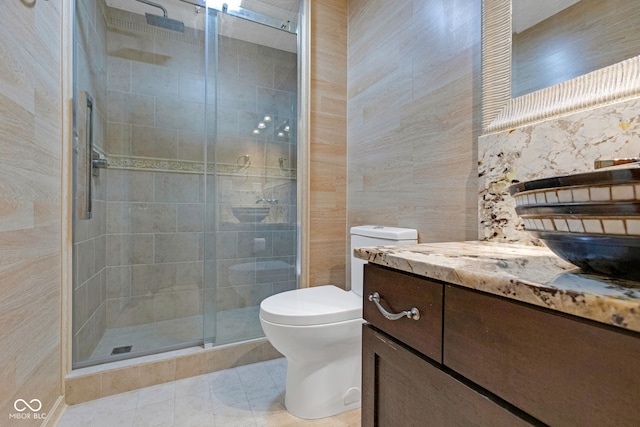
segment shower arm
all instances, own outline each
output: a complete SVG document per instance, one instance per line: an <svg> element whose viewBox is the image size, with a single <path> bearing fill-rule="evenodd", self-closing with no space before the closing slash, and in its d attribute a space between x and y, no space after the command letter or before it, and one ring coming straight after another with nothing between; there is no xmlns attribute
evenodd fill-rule
<svg viewBox="0 0 640 427"><path fill-rule="evenodd" d="M135 0L141 3L147 4L147 5L161 9L163 13L163 15L166 19L168 16L168 14L166 8L159 4L151 1L149 0Z"/></svg>

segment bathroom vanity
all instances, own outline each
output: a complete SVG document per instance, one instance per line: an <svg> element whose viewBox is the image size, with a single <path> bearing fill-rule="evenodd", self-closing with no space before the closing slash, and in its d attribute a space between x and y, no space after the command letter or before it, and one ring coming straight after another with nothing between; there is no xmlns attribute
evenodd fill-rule
<svg viewBox="0 0 640 427"><path fill-rule="evenodd" d="M542 425L559 426L640 426L640 283L612 279L583 273L545 248L481 242L458 242L395 247L358 248L355 256L370 262L365 268L364 293L362 426L441 426L445 425L510 426ZM409 315L396 320L387 320L369 296L377 292L380 306L391 313L407 311Z"/></svg>

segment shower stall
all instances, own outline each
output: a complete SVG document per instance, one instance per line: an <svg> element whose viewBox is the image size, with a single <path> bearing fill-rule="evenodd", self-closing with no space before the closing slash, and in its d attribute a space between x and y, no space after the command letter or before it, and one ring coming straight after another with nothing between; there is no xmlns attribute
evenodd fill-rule
<svg viewBox="0 0 640 427"><path fill-rule="evenodd" d="M76 0L74 33L73 290L73 364L75 368L197 345L217 345L238 342L263 336L258 317L260 301L273 294L297 288L297 124L298 74L297 45L298 0L244 0L242 4L194 0Z"/></svg>

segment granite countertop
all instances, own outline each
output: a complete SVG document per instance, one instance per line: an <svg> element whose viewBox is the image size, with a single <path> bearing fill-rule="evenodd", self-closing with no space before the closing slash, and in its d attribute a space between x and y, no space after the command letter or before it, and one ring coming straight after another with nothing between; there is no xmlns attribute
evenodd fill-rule
<svg viewBox="0 0 640 427"><path fill-rule="evenodd" d="M460 242L434 243L403 246L384 246L355 248L355 256L376 264L523 302L630 330L640 332L640 282L617 279L586 273L558 257L545 247L530 246L476 241Z"/></svg>

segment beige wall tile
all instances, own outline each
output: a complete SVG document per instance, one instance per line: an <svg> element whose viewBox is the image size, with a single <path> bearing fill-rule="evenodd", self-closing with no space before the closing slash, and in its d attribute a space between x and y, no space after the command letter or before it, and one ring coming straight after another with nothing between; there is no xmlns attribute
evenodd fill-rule
<svg viewBox="0 0 640 427"><path fill-rule="evenodd" d="M195 73L204 73L204 61L203 48L202 44L190 43L185 43L181 41L163 37L157 37L155 41L156 64L165 66L184 71Z"/></svg>
<svg viewBox="0 0 640 427"><path fill-rule="evenodd" d="M159 158L175 159L177 155L177 149L178 145L177 138L177 131L170 129L162 129L151 127L133 125L132 127L131 146L131 154L135 156Z"/></svg>
<svg viewBox="0 0 640 427"><path fill-rule="evenodd" d="M198 74L183 72L179 72L179 91L178 96L181 100L199 103L205 103L205 78L203 74Z"/></svg>
<svg viewBox="0 0 640 427"><path fill-rule="evenodd" d="M347 22L348 2L344 0L332 0L325 2L311 2L311 23L312 27L311 42L311 121L310 126L311 138L309 152L311 166L309 171L310 177L309 211L313 216L310 220L308 231L309 241L309 269L308 286L334 284L341 287L345 287L346 237L346 200L347 111L346 107L347 87ZM330 192L333 196L331 203L326 203L326 196ZM337 239L326 236L326 232L340 235ZM332 222L329 228L323 220L331 217ZM329 241L331 246L330 250L326 249Z"/></svg>
<svg viewBox="0 0 640 427"><path fill-rule="evenodd" d="M117 91L113 90L108 90L108 96L107 119L111 122L134 124L145 126L154 126L154 98L150 96Z"/></svg>
<svg viewBox="0 0 640 427"><path fill-rule="evenodd" d="M459 4L440 0L422 0L411 3L396 1L377 3L351 0L349 10L349 33L348 130L349 136L347 225L374 224L416 228L421 242L476 239L477 227L473 219L477 217L477 137L479 133L479 104L480 34L481 12L480 3ZM319 199L319 203L330 204L331 200ZM326 175L324 187L331 178ZM443 14L434 14L436 7Z"/></svg>
<svg viewBox="0 0 640 427"><path fill-rule="evenodd" d="M204 115L205 111L204 104L167 98L157 98L155 105L155 126L161 128L183 130L181 131L204 132Z"/></svg>
<svg viewBox="0 0 640 427"><path fill-rule="evenodd" d="M131 61L130 61L110 56L107 59L107 64L108 86L110 89L128 92L131 91Z"/></svg>
<svg viewBox="0 0 640 427"><path fill-rule="evenodd" d="M179 79L178 72L169 68L156 65L133 61L131 64L131 92L135 93L148 95L156 97L162 97L175 99L178 95L178 83Z"/></svg>

